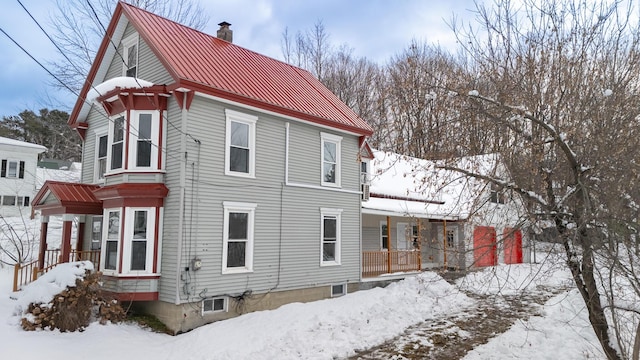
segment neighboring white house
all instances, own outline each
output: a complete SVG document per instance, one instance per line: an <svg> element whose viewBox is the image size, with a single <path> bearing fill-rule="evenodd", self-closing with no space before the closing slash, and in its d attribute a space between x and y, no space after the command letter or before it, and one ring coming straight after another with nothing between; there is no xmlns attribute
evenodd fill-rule
<svg viewBox="0 0 640 360"><path fill-rule="evenodd" d="M362 203L362 230L363 262L376 257L378 252L392 251L385 264L394 265L386 269L373 266L369 275L374 276L387 272L443 267L460 269L494 265L500 263L517 263L529 261L528 241L523 230L525 215L522 199L515 194L503 191L497 191L484 181L467 178L458 173L437 168L435 162L386 152L374 151L374 158L368 166L370 180L369 199ZM497 154L460 158L456 166L488 176L506 171ZM363 272L367 275L367 267L365 263ZM396 262L401 264L405 262L405 266L396 266Z"/></svg>
<svg viewBox="0 0 640 360"><path fill-rule="evenodd" d="M28 209L31 201L36 191L36 166L39 154L46 151L46 147L39 145L25 142L3 137L0 137L0 158L1 162L0 183L0 215L5 217L12 216L17 216L31 213Z"/></svg>

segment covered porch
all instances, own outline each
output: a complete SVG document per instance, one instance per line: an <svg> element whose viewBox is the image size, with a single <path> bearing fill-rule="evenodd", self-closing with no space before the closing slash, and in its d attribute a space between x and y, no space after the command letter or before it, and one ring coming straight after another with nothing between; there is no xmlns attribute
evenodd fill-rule
<svg viewBox="0 0 640 360"><path fill-rule="evenodd" d="M464 268L464 242L462 238L462 222L457 218L436 213L439 203L435 202L415 201L414 199L377 196L372 194L371 199L362 205L362 278L382 277L396 273L417 272L426 269L455 269Z"/></svg>

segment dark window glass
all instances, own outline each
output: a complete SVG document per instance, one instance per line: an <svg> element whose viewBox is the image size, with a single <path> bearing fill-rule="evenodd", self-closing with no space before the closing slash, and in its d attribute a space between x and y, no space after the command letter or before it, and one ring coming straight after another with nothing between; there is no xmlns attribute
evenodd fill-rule
<svg viewBox="0 0 640 360"><path fill-rule="evenodd" d="M147 211L135 211L134 216L134 239L147 239Z"/></svg>
<svg viewBox="0 0 640 360"><path fill-rule="evenodd" d="M124 117L120 117L114 120L113 142L116 142L123 141L124 137Z"/></svg>
<svg viewBox="0 0 640 360"><path fill-rule="evenodd" d="M324 217L323 224L323 261L335 261L336 259L337 225L337 217Z"/></svg>
<svg viewBox="0 0 640 360"><path fill-rule="evenodd" d="M236 242L228 241L227 268L238 267L245 267L246 242Z"/></svg>
<svg viewBox="0 0 640 360"><path fill-rule="evenodd" d="M16 197L14 196L9 196L5 195L2 199L2 205L7 206L15 206L16 202Z"/></svg>
<svg viewBox="0 0 640 360"><path fill-rule="evenodd" d="M118 169L122 168L123 156L123 144L121 141L120 143L114 144L113 143L112 148L111 169Z"/></svg>
<svg viewBox="0 0 640 360"><path fill-rule="evenodd" d="M145 270L146 264L146 255L147 241L133 241L132 243L131 266L131 270Z"/></svg>
<svg viewBox="0 0 640 360"><path fill-rule="evenodd" d="M238 148L231 146L230 151L230 171L248 173L249 171L249 149Z"/></svg>
<svg viewBox="0 0 640 360"><path fill-rule="evenodd" d="M25 196L24 199L23 207L24 206L30 206L30 198L29 196Z"/></svg>
<svg viewBox="0 0 640 360"><path fill-rule="evenodd" d="M137 158L136 165L139 167L149 167L151 163L151 155L152 143L147 140L139 140L137 144Z"/></svg>
<svg viewBox="0 0 640 360"><path fill-rule="evenodd" d="M336 246L335 242L327 242L323 244L323 260L326 261L334 261L336 260L335 251L335 246Z"/></svg>
<svg viewBox="0 0 640 360"><path fill-rule="evenodd" d="M106 244L106 248L105 255L106 253L105 264L105 269L112 270L116 270L117 262L117 241L107 241Z"/></svg>
<svg viewBox="0 0 640 360"><path fill-rule="evenodd" d="M229 213L229 230L228 239L241 239L246 240L248 235L248 213Z"/></svg>
<svg viewBox="0 0 640 360"><path fill-rule="evenodd" d="M220 311L224 310L224 304L225 302L223 298L218 298L213 300L213 310L216 311Z"/></svg>
<svg viewBox="0 0 640 360"><path fill-rule="evenodd" d="M107 136L101 136L100 138L99 136L98 155L99 158L106 157L107 155L107 150L108 140Z"/></svg>

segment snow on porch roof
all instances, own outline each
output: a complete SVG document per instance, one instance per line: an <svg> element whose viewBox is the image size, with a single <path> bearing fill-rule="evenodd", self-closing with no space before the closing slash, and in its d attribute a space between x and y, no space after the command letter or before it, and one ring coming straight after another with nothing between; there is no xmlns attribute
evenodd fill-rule
<svg viewBox="0 0 640 360"><path fill-rule="evenodd" d="M90 214L99 215L103 213L102 202L94 196L94 191L101 187L97 185L76 183L71 183L52 181L46 181L40 190L33 199L32 204L35 210L40 210L43 215L76 214ZM49 201L50 194L55 197L54 201Z"/></svg>

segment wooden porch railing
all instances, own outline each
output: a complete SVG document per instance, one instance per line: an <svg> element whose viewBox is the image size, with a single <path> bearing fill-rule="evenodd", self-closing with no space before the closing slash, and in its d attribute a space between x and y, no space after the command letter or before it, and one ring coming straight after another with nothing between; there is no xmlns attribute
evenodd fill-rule
<svg viewBox="0 0 640 360"><path fill-rule="evenodd" d="M45 261L43 269L38 269L38 259L25 264L18 264L14 265L14 274L13 291L16 292L23 286L37 279L39 275L46 273L60 263L60 249L45 250ZM71 252L69 261L82 261L86 260L90 261L94 264L94 268L97 270L100 262L100 250L94 250L82 251L72 250Z"/></svg>
<svg viewBox="0 0 640 360"><path fill-rule="evenodd" d="M415 271L421 270L421 258L419 250L395 250L385 251L364 251L362 261L362 277L375 277L382 274L398 272Z"/></svg>

